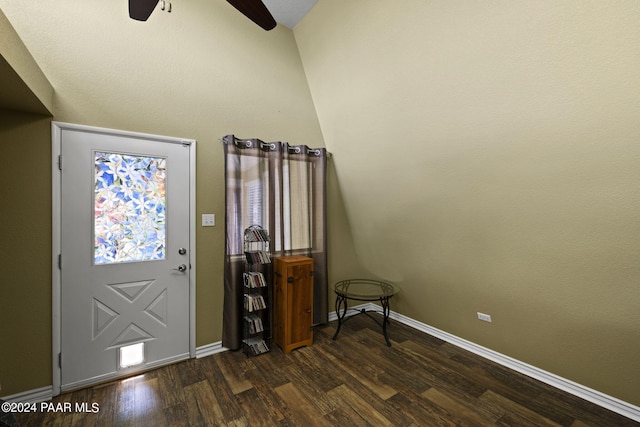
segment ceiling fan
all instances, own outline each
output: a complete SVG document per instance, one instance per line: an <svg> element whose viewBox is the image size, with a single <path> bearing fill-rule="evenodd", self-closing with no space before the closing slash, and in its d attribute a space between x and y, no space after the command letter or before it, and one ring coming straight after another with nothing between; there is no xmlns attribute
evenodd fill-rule
<svg viewBox="0 0 640 427"><path fill-rule="evenodd" d="M276 22L272 15L261 0L226 0L233 6L244 15L262 28L268 31L276 27ZM129 0L129 15L131 19L142 21L146 21L153 11L160 0Z"/></svg>

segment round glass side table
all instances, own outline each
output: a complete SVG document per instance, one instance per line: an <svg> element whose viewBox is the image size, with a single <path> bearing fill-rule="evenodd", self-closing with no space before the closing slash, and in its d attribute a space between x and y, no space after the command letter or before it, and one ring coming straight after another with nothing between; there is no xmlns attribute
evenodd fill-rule
<svg viewBox="0 0 640 427"><path fill-rule="evenodd" d="M363 308L358 314L364 314L371 318L382 327L383 333L387 346L391 346L387 331L387 324L389 324L389 300L398 292L398 288L394 285L390 283L382 281L367 279L348 279L336 283L334 289L336 296L335 308L338 321L338 326L333 338L335 340L339 334L342 324L351 317L346 318L348 306L348 300L365 301L379 301L382 308L383 319L381 323L377 318L372 316Z"/></svg>

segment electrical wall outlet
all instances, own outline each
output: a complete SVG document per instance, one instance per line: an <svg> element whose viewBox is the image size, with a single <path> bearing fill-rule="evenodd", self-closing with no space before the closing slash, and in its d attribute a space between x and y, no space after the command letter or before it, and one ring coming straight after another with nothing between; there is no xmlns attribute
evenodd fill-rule
<svg viewBox="0 0 640 427"><path fill-rule="evenodd" d="M478 312L477 311L477 315L478 319L487 322L492 322L491 315Z"/></svg>

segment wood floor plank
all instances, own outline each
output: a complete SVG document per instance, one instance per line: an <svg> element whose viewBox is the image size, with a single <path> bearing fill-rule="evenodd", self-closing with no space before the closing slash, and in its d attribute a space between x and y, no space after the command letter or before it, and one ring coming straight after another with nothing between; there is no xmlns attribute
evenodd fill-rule
<svg viewBox="0 0 640 427"><path fill-rule="evenodd" d="M196 359L190 359L176 365L180 382L183 387L202 381L205 377L200 369L200 364L196 362Z"/></svg>
<svg viewBox="0 0 640 427"><path fill-rule="evenodd" d="M350 407L341 407L325 415L325 419L333 425L338 426L368 427L371 425L363 419Z"/></svg>
<svg viewBox="0 0 640 427"><path fill-rule="evenodd" d="M174 407L179 405L183 405L185 401L184 393L182 387L176 387L177 384L182 384L180 378L178 371L179 364L174 365L170 365L162 369L158 369L156 373L158 381L158 387L164 408Z"/></svg>
<svg viewBox="0 0 640 427"><path fill-rule="evenodd" d="M331 345L321 347L332 355L334 361L357 378L362 382L370 382L381 398L386 399L396 393L399 388L405 389L409 388L419 393L431 386L417 370L418 366L412 364L405 359L395 357L396 346L388 348L382 338L378 337L371 342L362 342L371 331L365 327L346 337L341 337ZM409 377L404 374L409 370L415 374ZM403 381L396 381L400 377ZM363 352L363 348L368 349Z"/></svg>
<svg viewBox="0 0 640 427"><path fill-rule="evenodd" d="M331 427L331 424L325 421L323 414L318 411L316 406L310 402L300 390L293 383L288 383L277 387L276 386L275 391L290 409L290 421L293 421L295 425L314 425Z"/></svg>
<svg viewBox="0 0 640 427"><path fill-rule="evenodd" d="M331 362L325 358L323 354L317 351L320 347L306 347L294 352L290 356L294 362L288 368L294 372L298 373L301 381L305 380L312 386L323 392L326 392L338 386L340 382L331 372L336 372L333 370L327 370L328 366L331 366Z"/></svg>
<svg viewBox="0 0 640 427"><path fill-rule="evenodd" d="M218 358L214 358L218 361L218 365L233 394L239 394L252 388L253 384L247 380L244 374L246 367L246 363L244 366L237 362L237 357L234 357L235 352L223 352Z"/></svg>
<svg viewBox="0 0 640 427"><path fill-rule="evenodd" d="M209 385L220 408L223 414L223 419L228 422L235 420L241 419L243 415L243 409L237 401L221 369L219 364L215 358L205 358L201 363L201 370L207 378Z"/></svg>
<svg viewBox="0 0 640 427"><path fill-rule="evenodd" d="M494 424L499 417L489 411L480 411L473 405L476 403L475 399L461 400L454 396L450 396L445 393L440 391L435 388L432 388L422 393L422 396L428 399L441 408L463 421L465 425L489 425Z"/></svg>
<svg viewBox="0 0 640 427"><path fill-rule="evenodd" d="M114 423L117 425L135 425L137 418L135 403L135 382L143 380L144 376L140 375L135 377L129 378L123 381L117 390L115 398L116 400L114 416Z"/></svg>
<svg viewBox="0 0 640 427"><path fill-rule="evenodd" d="M388 419L375 409L370 403L363 399L355 392L344 385L340 385L327 393L337 401L351 408L364 420L374 426L393 426L393 422Z"/></svg>
<svg viewBox="0 0 640 427"><path fill-rule="evenodd" d="M277 362L278 352L274 352L268 357L255 357L252 361L255 366L257 371L261 373L267 383L274 387L288 383L289 379L284 375L282 370L283 366Z"/></svg>
<svg viewBox="0 0 640 427"><path fill-rule="evenodd" d="M547 386L539 382L531 381L530 377L494 363L485 359L480 358L465 350L461 349L456 349L456 353L451 358L451 362L458 366L464 366L466 369L465 374L475 379L473 380L481 383L491 390L496 391L512 400L522 403L526 403L536 399L541 393L545 391Z"/></svg>
<svg viewBox="0 0 640 427"><path fill-rule="evenodd" d="M416 352L413 343L406 342L395 345L393 349L388 351L387 362L392 366L387 369L397 377L403 377L402 369L410 371L415 381L419 379L428 386L414 391L419 393L432 387L448 391L452 394L458 395L462 399L472 399L480 395L487 390L485 386L471 380L465 375L460 366L450 366L442 361L428 349L429 354Z"/></svg>
<svg viewBox="0 0 640 427"><path fill-rule="evenodd" d="M402 344L399 349L403 354L400 356L410 360L418 366L422 366L426 368L424 374L427 375L431 384L439 389L448 389L453 394L458 394L462 398L468 397L472 398L476 398L484 393L489 386L475 378L469 370L463 365L454 363L448 358L443 356L429 347L424 345L420 342L409 341Z"/></svg>
<svg viewBox="0 0 640 427"><path fill-rule="evenodd" d="M443 421L441 415L444 412L418 394L406 393L399 393L386 400L386 404L393 407L396 411L404 415L405 419L401 425L424 425L425 420L429 420L431 425L446 426L456 425L454 423ZM425 406L420 403L427 403Z"/></svg>
<svg viewBox="0 0 640 427"><path fill-rule="evenodd" d="M274 418L273 414L260 396L256 389L252 388L235 396L244 410L244 418L248 426L264 426L277 425L278 419Z"/></svg>
<svg viewBox="0 0 640 427"><path fill-rule="evenodd" d="M166 426L177 427L189 427L189 422L188 417L189 409L188 405L184 404L177 404L177 405L164 408L163 412L166 422ZM108 424L111 425L117 425L115 424Z"/></svg>
<svg viewBox="0 0 640 427"><path fill-rule="evenodd" d="M332 375L342 383L354 391L363 399L372 405L387 418L394 419L399 421L405 419L404 414L395 410L392 406L385 404L384 394L380 392L380 386L389 388L387 384L377 382L374 389L367 386L367 379L361 377L360 373L355 372L353 368L364 364L369 365L374 363L369 357L365 363L364 359L351 361L349 367L343 367L339 358L326 351L329 348L336 345L333 340L328 346L317 345L312 347L314 353L327 357L329 363L325 365L327 369L336 368L332 371L326 374ZM357 352L351 355L357 358ZM392 395L396 393L388 393Z"/></svg>
<svg viewBox="0 0 640 427"><path fill-rule="evenodd" d="M247 372L247 378L253 383L255 391L257 392L257 398L261 401L265 411L268 415L269 419L281 422L286 419L288 409L286 407L279 397L274 393L273 388L283 383L272 384L268 382L267 378L271 378L268 372L263 372L258 369L254 369ZM259 358L265 356L265 354L257 357Z"/></svg>
<svg viewBox="0 0 640 427"><path fill-rule="evenodd" d="M426 345L427 340L413 340L395 344L390 348L378 346L373 347L371 351L381 355L382 363L385 363L385 370L398 375L403 371L409 370L414 373L415 379L421 378L426 386L421 391L431 386L450 384L457 390L464 390L466 395L478 396L486 390L484 386L468 379L466 375L460 372L460 366L452 366L446 358L441 358L431 345ZM375 336L371 334L370 330L363 329L358 333L369 333L368 339L375 340ZM371 342L363 342L370 347Z"/></svg>
<svg viewBox="0 0 640 427"><path fill-rule="evenodd" d="M326 371L321 377L315 372L313 367L308 362L308 355L305 349L300 349L290 356L299 363L294 363L284 368L285 374L300 391L313 405L321 415L325 415L337 409L337 406L333 400L328 397L327 391L339 385L339 383L330 377ZM327 387L332 383L334 387ZM317 352L313 352L312 355L317 355Z"/></svg>
<svg viewBox="0 0 640 427"><path fill-rule="evenodd" d="M379 375L385 373L371 365L362 363L357 359L335 357L335 355L330 353L325 353L330 361L343 370L349 372L353 378L378 395L381 399L385 400L397 393L396 390L386 385L379 380Z"/></svg>
<svg viewBox="0 0 640 427"><path fill-rule="evenodd" d="M190 410L188 415L191 425L205 425L209 426L218 425L224 425L225 421L224 415L220 406L214 395L209 382L207 380L203 380L189 385L184 388L187 401L194 403L189 405Z"/></svg>
<svg viewBox="0 0 640 427"><path fill-rule="evenodd" d="M577 397L560 391L548 386L535 402L531 402L528 406L534 410L547 415L552 408L555 413L560 413L563 420L574 418L588 425L595 426L603 425L621 427L638 427L640 424L609 411L604 411L600 408Z"/></svg>
<svg viewBox="0 0 640 427"><path fill-rule="evenodd" d="M494 424L504 426L514 426L512 425L539 427L557 427L561 425L554 422L540 414L490 390L478 399L478 403L482 405L493 406L498 406L504 411L504 415L499 418Z"/></svg>

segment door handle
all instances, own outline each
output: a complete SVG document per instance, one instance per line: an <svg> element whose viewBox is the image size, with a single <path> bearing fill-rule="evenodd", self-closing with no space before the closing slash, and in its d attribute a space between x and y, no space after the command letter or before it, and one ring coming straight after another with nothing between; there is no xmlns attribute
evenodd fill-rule
<svg viewBox="0 0 640 427"><path fill-rule="evenodd" d="M171 270L176 270L180 272L185 272L187 270L187 266L184 264L182 264L175 268Z"/></svg>

